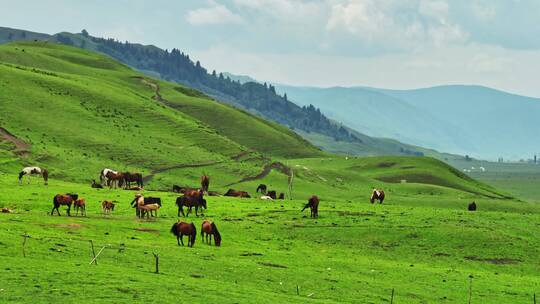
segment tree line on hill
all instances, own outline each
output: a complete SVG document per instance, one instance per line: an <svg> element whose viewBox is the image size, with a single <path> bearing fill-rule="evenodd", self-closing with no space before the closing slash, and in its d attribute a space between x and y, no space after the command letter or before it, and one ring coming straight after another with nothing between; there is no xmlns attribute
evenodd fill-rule
<svg viewBox="0 0 540 304"><path fill-rule="evenodd" d="M154 46L147 46L125 42L121 42L111 38L107 39L90 36L84 29L80 34L73 35L61 33L55 35L57 41L64 44L85 48L89 48L90 42L100 52L108 55L119 61L144 72L157 73L162 79L183 84L199 90L217 99L240 107L286 126L293 130L297 129L309 133L313 132L325 135L341 141L356 142L363 141L346 128L329 119L312 105L301 107L289 101L286 94L282 96L277 94L274 86L255 82L241 83L215 71L209 72L203 67L199 61L194 62L189 56L177 49L163 50Z"/></svg>

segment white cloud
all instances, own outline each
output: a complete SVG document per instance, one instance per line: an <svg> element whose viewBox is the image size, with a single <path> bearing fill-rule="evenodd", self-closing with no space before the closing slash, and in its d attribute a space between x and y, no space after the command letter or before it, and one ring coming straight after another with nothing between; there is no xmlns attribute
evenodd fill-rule
<svg viewBox="0 0 540 304"><path fill-rule="evenodd" d="M188 12L186 17L188 22L192 25L197 26L211 25L226 24L242 24L244 21L242 17L230 11L226 6L212 2L211 1L209 7L195 9Z"/></svg>

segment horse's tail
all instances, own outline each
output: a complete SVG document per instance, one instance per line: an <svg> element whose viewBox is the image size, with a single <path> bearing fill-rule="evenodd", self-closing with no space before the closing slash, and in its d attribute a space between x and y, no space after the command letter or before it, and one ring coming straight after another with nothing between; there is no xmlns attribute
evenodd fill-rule
<svg viewBox="0 0 540 304"><path fill-rule="evenodd" d="M176 204L178 207L182 207L183 205L183 197L178 197L176 200Z"/></svg>
<svg viewBox="0 0 540 304"><path fill-rule="evenodd" d="M192 232L192 247L195 242L196 237L197 233L196 228L193 222L190 225L193 231Z"/></svg>
<svg viewBox="0 0 540 304"><path fill-rule="evenodd" d="M177 223L174 223L172 227L171 228L170 232L175 235L178 236Z"/></svg>
<svg viewBox="0 0 540 304"><path fill-rule="evenodd" d="M58 206L59 204L57 197L57 196L56 194L53 198L53 204L54 206Z"/></svg>

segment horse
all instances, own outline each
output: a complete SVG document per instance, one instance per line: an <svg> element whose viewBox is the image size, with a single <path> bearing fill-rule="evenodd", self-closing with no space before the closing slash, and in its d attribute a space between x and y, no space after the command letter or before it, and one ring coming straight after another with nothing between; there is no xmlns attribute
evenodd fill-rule
<svg viewBox="0 0 540 304"><path fill-rule="evenodd" d="M53 207L51 211L51 215L53 215L55 208L59 217L60 215L58 208L62 205L67 205L68 207L67 212L68 216L72 216L70 214L71 205L74 204L72 203L78 199L78 195L76 194L66 193L68 194L58 194L54 196L53 201Z"/></svg>
<svg viewBox="0 0 540 304"><path fill-rule="evenodd" d="M123 179L126 188L130 188L131 186L131 182L135 182L137 186L141 188L141 189L144 187L143 182L143 178L141 173L134 173L127 172L123 173Z"/></svg>
<svg viewBox="0 0 540 304"><path fill-rule="evenodd" d="M107 185L108 185L110 189L114 186L114 188L121 187L122 187L123 183L123 174L121 173L107 172L106 176L107 180Z"/></svg>
<svg viewBox="0 0 540 304"><path fill-rule="evenodd" d="M270 197L275 200L277 198L276 191L272 190L270 191L268 191L266 195Z"/></svg>
<svg viewBox="0 0 540 304"><path fill-rule="evenodd" d="M182 213L182 216L186 216L182 207L185 206L189 208L187 215L188 216L192 209L192 207L195 207L196 216L198 216L198 212L199 208L207 209L206 201L203 197L203 193L202 189L198 191L193 191L187 192L182 196L177 198L176 203L178 207L178 218Z"/></svg>
<svg viewBox="0 0 540 304"><path fill-rule="evenodd" d="M258 188L257 186L256 192L259 192L259 190L261 194L266 195L267 187L265 184L259 184Z"/></svg>
<svg viewBox="0 0 540 304"><path fill-rule="evenodd" d="M316 218L318 218L318 211L319 199L317 196L313 195L308 201L308 202L304 207L301 212L302 212L307 208L309 207L311 211L311 217Z"/></svg>
<svg viewBox="0 0 540 304"><path fill-rule="evenodd" d="M208 176L205 174L201 176L201 190L206 193L208 193L209 186L210 180L209 176Z"/></svg>
<svg viewBox="0 0 540 304"><path fill-rule="evenodd" d="M285 195L282 191L282 194L281 192L279 196L278 199L283 200L285 199Z"/></svg>
<svg viewBox="0 0 540 304"><path fill-rule="evenodd" d="M233 189L229 189L224 195L225 196L235 197L246 198L251 198L251 196L245 191L238 191Z"/></svg>
<svg viewBox="0 0 540 304"><path fill-rule="evenodd" d="M476 203L474 201L468 205L468 211L476 211L477 207Z"/></svg>
<svg viewBox="0 0 540 304"><path fill-rule="evenodd" d="M385 194L383 190L381 189L373 189L372 195L371 196L370 201L372 204L376 201L374 200L378 200L380 204L382 204L385 198Z"/></svg>
<svg viewBox="0 0 540 304"><path fill-rule="evenodd" d="M202 222L201 231L201 237L204 242L205 240L205 233L206 235L206 243L211 244L212 236L213 235L214 236L214 240L215 246L220 246L221 244L221 236L214 222L211 222L207 220L206 220Z"/></svg>
<svg viewBox="0 0 540 304"><path fill-rule="evenodd" d="M28 184L30 184L30 176L33 175L41 175L44 180L44 184L48 186L48 177L49 173L47 169L42 168L38 167L24 167L20 172L18 176L19 184L22 184L22 179L24 175L28 175Z"/></svg>
<svg viewBox="0 0 540 304"><path fill-rule="evenodd" d="M154 203L152 204L138 205L137 208L138 209L140 210L140 217L143 218L144 218L145 212L146 214L148 219L150 215L155 216L153 215L152 215L152 211L155 211L155 215L157 218L157 211L161 206L161 204Z"/></svg>
<svg viewBox="0 0 540 304"><path fill-rule="evenodd" d="M264 195L259 198L262 200L273 200L270 196Z"/></svg>
<svg viewBox="0 0 540 304"><path fill-rule="evenodd" d="M174 234L177 238L177 242L180 247L180 245L184 246L183 240L183 236L186 235L189 237L188 244L189 247L193 247L196 237L196 228L193 222L189 224L185 222L176 222L178 223L174 223L170 230L172 234Z"/></svg>
<svg viewBox="0 0 540 304"><path fill-rule="evenodd" d="M93 179L92 182L91 187L94 188L102 189L103 188L102 184L100 184L96 183L95 179Z"/></svg>
<svg viewBox="0 0 540 304"><path fill-rule="evenodd" d="M102 203L102 209L104 214L110 214L112 210L113 212L114 210L115 204L111 201L104 200Z"/></svg>
<svg viewBox="0 0 540 304"><path fill-rule="evenodd" d="M81 209L81 215L86 216L86 210L85 208L86 204L85 204L86 202L84 198L80 198L74 201L74 207L76 211L76 215L78 215L79 209Z"/></svg>
<svg viewBox="0 0 540 304"><path fill-rule="evenodd" d="M102 170L101 170L99 178L100 178L100 183L103 185L109 185L109 181L107 177L107 174L110 172L114 174L118 174L120 172L111 169L105 168Z"/></svg>

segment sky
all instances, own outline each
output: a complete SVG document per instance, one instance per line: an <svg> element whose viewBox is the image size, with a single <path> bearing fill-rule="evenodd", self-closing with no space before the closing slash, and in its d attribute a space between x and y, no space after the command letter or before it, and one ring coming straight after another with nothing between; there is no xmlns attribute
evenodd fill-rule
<svg viewBox="0 0 540 304"><path fill-rule="evenodd" d="M0 0L0 26L11 27L52 34L63 31L76 32L86 29L91 35L154 45L166 49L178 48L210 70L250 76L261 81L294 85L327 87L334 86L369 86L398 89L408 89L449 84L471 84L482 85L527 96L540 97L540 0L223 0L156 0L152 1L132 0L85 0L13 1Z"/></svg>

